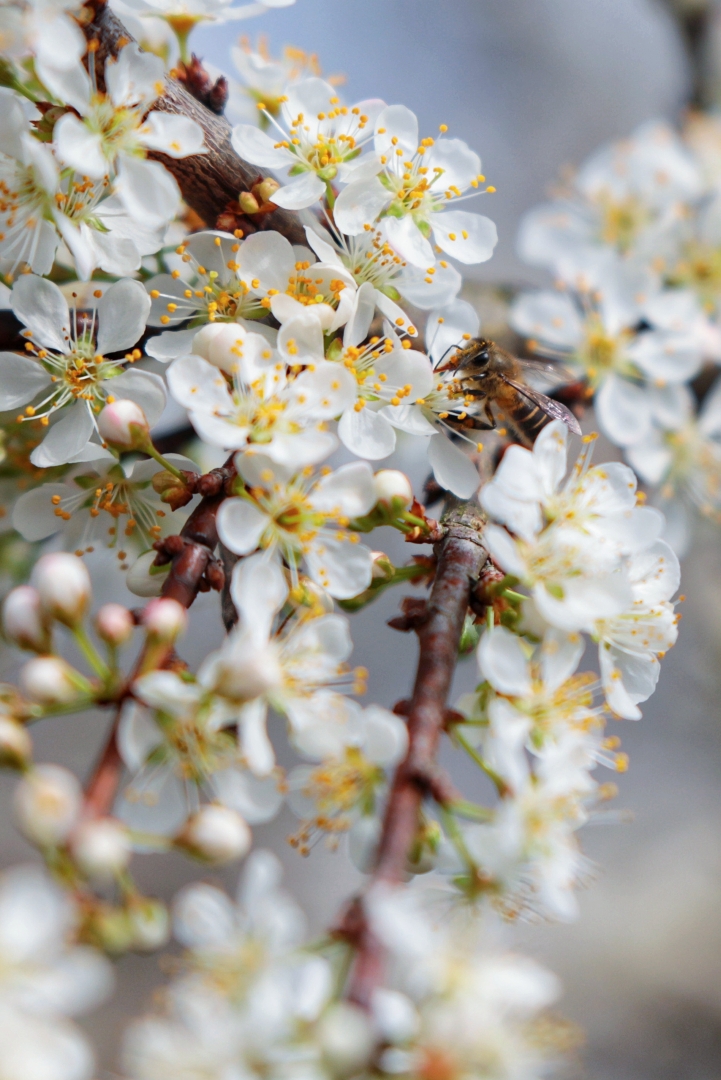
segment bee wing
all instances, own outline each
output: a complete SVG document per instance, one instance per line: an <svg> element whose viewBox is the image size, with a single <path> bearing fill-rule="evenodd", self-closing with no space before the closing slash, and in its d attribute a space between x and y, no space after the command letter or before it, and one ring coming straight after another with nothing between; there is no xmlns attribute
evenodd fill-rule
<svg viewBox="0 0 721 1080"><path fill-rule="evenodd" d="M519 359L517 361L523 371L529 374L532 380L548 388L574 383L578 380L578 374L573 372L563 365L554 362L530 359Z"/></svg>
<svg viewBox="0 0 721 1080"><path fill-rule="evenodd" d="M578 435L583 434L576 418L570 410L563 404L554 400L524 384L513 381L504 376L504 381L536 405L547 415L555 420L559 420L566 424L572 432Z"/></svg>

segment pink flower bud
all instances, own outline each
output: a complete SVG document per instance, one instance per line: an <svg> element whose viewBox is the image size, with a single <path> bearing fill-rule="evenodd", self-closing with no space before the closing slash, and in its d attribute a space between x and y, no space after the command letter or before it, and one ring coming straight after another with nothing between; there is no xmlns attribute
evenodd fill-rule
<svg viewBox="0 0 721 1080"><path fill-rule="evenodd" d="M141 407L129 399L121 399L108 404L102 409L97 418L97 424L100 435L108 444L124 449L141 449L147 442L149 434L149 424Z"/></svg>
<svg viewBox="0 0 721 1080"><path fill-rule="evenodd" d="M99 881L110 881L127 866L131 853L131 846L127 828L120 822L110 818L83 821L73 833L71 840L72 855L79 869L91 879Z"/></svg>
<svg viewBox="0 0 721 1080"><path fill-rule="evenodd" d="M413 503L413 492L411 484L407 476L402 472L395 470L381 470L374 475L374 481L377 501L390 508L398 510L406 509Z"/></svg>
<svg viewBox="0 0 721 1080"><path fill-rule="evenodd" d="M14 810L18 825L26 837L40 846L57 846L66 840L76 825L82 805L82 790L78 781L72 773L58 765L39 765L24 777L16 789L14 800Z"/></svg>
<svg viewBox="0 0 721 1080"><path fill-rule="evenodd" d="M32 757L32 741L28 731L23 725L7 716L0 716L0 765L8 768L21 769L26 767Z"/></svg>
<svg viewBox="0 0 721 1080"><path fill-rule="evenodd" d="M49 629L41 608L40 596L34 587L25 585L13 589L6 598L3 608L3 628L5 635L10 642L22 648L40 652L47 652L50 647L50 636Z"/></svg>
<svg viewBox="0 0 721 1080"><path fill-rule="evenodd" d="M38 592L42 611L46 617L54 618L71 627L76 626L83 618L91 597L91 582L86 566L77 556L65 553L53 553L41 557L34 569L31 580Z"/></svg>
<svg viewBox="0 0 721 1080"><path fill-rule="evenodd" d="M20 672L20 682L27 697L38 704L47 706L69 704L76 700L84 688L85 679L61 658L53 656L38 656L27 662Z"/></svg>
<svg viewBox="0 0 721 1080"><path fill-rule="evenodd" d="M222 863L242 858L249 852L252 841L251 831L244 819L235 811L221 805L204 805L187 822L176 843L198 858L211 863Z"/></svg>
<svg viewBox="0 0 721 1080"><path fill-rule="evenodd" d="M98 634L102 640L113 646L119 646L125 643L131 636L135 625L132 615L124 606L114 603L109 603L102 606L98 612L95 621Z"/></svg>
<svg viewBox="0 0 721 1080"><path fill-rule="evenodd" d="M181 604L172 599L160 598L151 601L142 612L142 622L149 636L162 643L169 644L173 642L185 631L187 624L187 612Z"/></svg>
<svg viewBox="0 0 721 1080"><path fill-rule="evenodd" d="M239 360L238 350L243 348L246 331L239 323L208 323L195 335L192 346L194 354L200 356L212 365L227 373L232 374L237 368Z"/></svg>

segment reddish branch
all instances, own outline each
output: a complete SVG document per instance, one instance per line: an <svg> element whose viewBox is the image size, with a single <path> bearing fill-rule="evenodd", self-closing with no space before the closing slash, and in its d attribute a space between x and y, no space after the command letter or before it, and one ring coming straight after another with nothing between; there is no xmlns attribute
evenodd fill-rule
<svg viewBox="0 0 721 1080"><path fill-rule="evenodd" d="M214 553L218 543L216 516L235 471L231 464L200 477L195 484L195 489L203 498L186 522L179 535L169 536L155 545L158 552L156 562L160 564L171 562L171 567L163 587L162 595L176 600L186 608L191 606L199 591L223 590L225 578L223 568ZM122 704L121 700L104 748L85 789L84 812L91 817L104 816L110 812L117 792L123 766L117 743L117 734ZM135 674L142 667L143 657L142 653L135 667ZM166 664L172 656L172 648L169 646ZM132 683L133 675L127 683Z"/></svg>
<svg viewBox="0 0 721 1080"><path fill-rule="evenodd" d="M204 133L207 152L182 159L174 159L161 154L151 154L175 176L185 201L209 227L214 227L219 217L227 218L230 206L240 228L246 233L269 229L281 232L293 243L304 244L306 240L303 228L297 215L280 208L259 215L243 216L237 199L241 192L249 191L262 178L257 168L241 159L233 150L230 140L232 128L226 119L195 98L180 80L167 76L163 95L153 104L153 109L190 117L199 123ZM89 16L83 27L92 49L99 89L104 89L104 68L107 57L115 57L123 46L134 39L103 0L90 0L85 9ZM209 103L217 107L218 98L212 87L208 89ZM197 84L197 78L190 81L194 89Z"/></svg>
<svg viewBox="0 0 721 1080"><path fill-rule="evenodd" d="M472 589L476 584L488 558L482 542L483 517L478 507L471 504L457 504L444 516L445 538L437 544L438 565L434 585L425 610L414 622L420 645L416 679L412 697L404 710L408 715L409 749L394 778L385 813L381 838L371 885L379 882L398 883L404 879L409 853L416 837L423 800L428 794L443 803L452 797L438 770L436 756L447 713L446 703L457 659L459 644ZM363 913L362 901L355 901L346 914L339 934L352 942L357 950L347 992L351 999L367 1008L373 989L381 981L383 960L382 951Z"/></svg>

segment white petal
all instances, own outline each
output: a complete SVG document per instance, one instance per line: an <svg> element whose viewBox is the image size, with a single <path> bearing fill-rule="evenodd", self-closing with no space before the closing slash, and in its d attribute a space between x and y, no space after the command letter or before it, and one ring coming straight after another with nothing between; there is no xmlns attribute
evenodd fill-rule
<svg viewBox="0 0 721 1080"><path fill-rule="evenodd" d="M395 450L396 440L394 428L385 416L367 407L357 411L352 407L344 411L338 425L338 435L345 446L358 456L371 460L378 460L386 457Z"/></svg>
<svg viewBox="0 0 721 1080"><path fill-rule="evenodd" d="M43 389L50 384L50 377L40 363L27 356L20 354L0 352L0 411L14 409L28 403Z"/></svg>
<svg viewBox="0 0 721 1080"><path fill-rule="evenodd" d="M283 185L274 192L271 201L276 205L291 210L300 210L310 207L324 196L326 188L324 183L314 172L308 171L297 177L291 179L287 184Z"/></svg>
<svg viewBox="0 0 721 1080"><path fill-rule="evenodd" d="M215 412L226 413L232 409L232 399L225 379L219 370L200 357L191 355L182 357L174 362L168 369L167 379L170 392L178 403L194 410L211 413Z"/></svg>
<svg viewBox="0 0 721 1080"><path fill-rule="evenodd" d="M343 342L345 347L360 345L367 336L374 316L376 303L376 290L370 282L364 282L357 291L354 298L353 309L344 331Z"/></svg>
<svg viewBox="0 0 721 1080"><path fill-rule="evenodd" d="M444 170L435 188L447 190L453 185L463 191L468 189L481 172L481 161L478 155L473 151L460 139L445 137L436 141L424 158L424 163L432 174L438 168Z"/></svg>
<svg viewBox="0 0 721 1080"><path fill-rule="evenodd" d="M163 60L151 53L141 51L134 41L122 47L117 59L106 62L105 78L108 92L115 106L133 105L145 102L150 103L158 97L158 83L162 83L164 72Z"/></svg>
<svg viewBox="0 0 721 1080"><path fill-rule="evenodd" d="M414 113L404 105L393 105L385 108L378 116L376 120L374 144L376 152L381 155L392 154L398 146L412 156L416 154L418 146L418 120ZM397 139L397 143L393 143L393 139Z"/></svg>
<svg viewBox="0 0 721 1080"><path fill-rule="evenodd" d="M342 232L349 236L362 234L365 224L372 224L390 200L391 195L376 176L369 179L349 183L340 193L334 206L334 219L337 226ZM423 266L431 265L427 260Z"/></svg>
<svg viewBox="0 0 721 1080"><path fill-rule="evenodd" d="M364 736L363 741L363 752L368 759L376 764L386 768L395 766L404 758L408 747L408 732L406 724L397 716L388 710L372 704L363 711Z"/></svg>
<svg viewBox="0 0 721 1080"><path fill-rule="evenodd" d="M84 449L95 429L91 414L85 402L79 401L68 410L64 410L59 421L52 425L44 440L30 455L30 462L38 467L48 467L64 464L73 460L74 456Z"/></svg>
<svg viewBox="0 0 721 1080"><path fill-rule="evenodd" d="M263 700L259 699L244 706L239 713L239 732L241 749L247 761L249 769L258 777L265 777L272 771L275 765L275 758L274 751L266 730L267 707Z"/></svg>
<svg viewBox="0 0 721 1080"><path fill-rule="evenodd" d="M574 633L568 633L550 628L544 634L541 650L541 663L544 682L548 691L553 692L571 677L578 665L585 648L585 643L581 635Z"/></svg>
<svg viewBox="0 0 721 1080"><path fill-rule="evenodd" d="M231 142L234 149L239 156L250 163L263 167L274 169L287 168L298 160L291 152L284 148L275 148L274 140L254 126L241 124L234 128L231 137Z"/></svg>
<svg viewBox="0 0 721 1080"><path fill-rule="evenodd" d="M472 498L480 486L480 479L477 468L468 456L443 435L437 433L429 440L428 459L436 479L440 485L462 499Z"/></svg>
<svg viewBox="0 0 721 1080"><path fill-rule="evenodd" d="M233 569L231 584L231 596L239 614L244 620L258 641L268 640L273 618L283 605L288 595L288 587L279 564L264 554L241 559Z"/></svg>
<svg viewBox="0 0 721 1080"><path fill-rule="evenodd" d="M580 313L568 293L552 290L539 291L523 293L515 299L511 307L510 320L513 327L520 334L562 349L573 349L581 342L583 323Z"/></svg>
<svg viewBox="0 0 721 1080"><path fill-rule="evenodd" d="M315 508L326 513L337 512L344 516L352 518L364 515L372 509L376 501L375 485L372 470L366 462L354 462L343 466L323 477L314 487L308 497L309 503Z"/></svg>
<svg viewBox="0 0 721 1080"><path fill-rule="evenodd" d="M284 799L283 790L274 776L260 777L248 772L242 772L238 769L230 768L214 773L212 782L218 797L224 805L237 811L251 825L265 823L274 819L281 809Z"/></svg>
<svg viewBox="0 0 721 1080"><path fill-rule="evenodd" d="M487 261L492 255L498 240L497 228L492 220L484 216L462 211L445 211L432 216L431 224L435 241L441 249L464 264L474 264Z"/></svg>
<svg viewBox="0 0 721 1080"><path fill-rule="evenodd" d="M250 503L240 498L230 498L223 503L217 515L218 532L221 542L234 553L243 555L248 554L256 549L262 536L269 524L267 515Z"/></svg>
<svg viewBox="0 0 721 1080"><path fill-rule="evenodd" d="M323 334L321 324L311 311L306 310L297 315L289 321L284 323L278 334L278 349L283 354L289 364L305 364L324 359Z"/></svg>
<svg viewBox="0 0 721 1080"><path fill-rule="evenodd" d="M144 332L151 305L150 297L140 282L130 279L124 279L114 283L103 295L97 306L98 325L97 348L100 353L114 352L129 349L136 344Z"/></svg>
<svg viewBox="0 0 721 1080"><path fill-rule="evenodd" d="M11 305L14 313L30 330L35 343L64 353L68 351L69 326L70 320L67 302L57 285L45 279L32 275L23 275L15 283L12 290Z"/></svg>
<svg viewBox="0 0 721 1080"><path fill-rule="evenodd" d="M145 345L146 354L164 363L186 355L192 352L192 343L197 331L194 327L193 329L187 330L165 331L159 335L152 337Z"/></svg>
<svg viewBox="0 0 721 1080"><path fill-rule="evenodd" d="M254 233L244 240L236 259L240 263L242 280L250 287L252 279L259 279L262 290L275 289L283 293L288 289L290 276L295 272L295 257L292 246L286 238L274 231Z"/></svg>
<svg viewBox="0 0 721 1080"><path fill-rule="evenodd" d="M409 263L420 268L425 269L434 265L436 258L431 244L423 235L411 216L407 215L401 218L389 217L384 220L384 229L389 242L399 255Z"/></svg>
<svg viewBox="0 0 721 1080"><path fill-rule="evenodd" d="M64 484L44 484L20 496L14 506L12 516L13 527L27 540L34 541L45 539L59 531L64 525L63 519L55 514L56 507L52 500L53 496L67 497L70 492Z"/></svg>
<svg viewBox="0 0 721 1080"><path fill-rule="evenodd" d="M153 229L161 227L173 218L180 203L180 191L174 178L160 163L127 156L122 157L119 163L115 191L131 217L143 226Z"/></svg>
<svg viewBox="0 0 721 1080"><path fill-rule="evenodd" d="M148 422L151 427L159 420L164 410L167 399L164 380L159 375L139 369L129 369L106 384L116 398L127 398L134 401L142 408Z"/></svg>
<svg viewBox="0 0 721 1080"><path fill-rule="evenodd" d="M102 153L102 140L100 135L92 131L72 113L66 113L53 128L53 138L57 153L60 160L78 171L95 179L100 179L107 174L110 165Z"/></svg>
<svg viewBox="0 0 721 1080"><path fill-rule="evenodd" d="M177 159L208 152L204 142L204 134L200 124L188 117L152 111L147 117L140 131L142 144L148 148L162 152L173 158Z"/></svg>
<svg viewBox="0 0 721 1080"><path fill-rule="evenodd" d="M306 559L309 572L314 581L324 587L330 595L338 599L347 599L355 596L370 586L372 571L372 554L364 545L324 538L313 545Z"/></svg>
<svg viewBox="0 0 721 1080"><path fill-rule="evenodd" d="M606 379L595 399L595 406L601 428L608 438L618 446L630 446L639 443L647 437L651 427L650 404L647 390L613 374Z"/></svg>
<svg viewBox="0 0 721 1080"><path fill-rule="evenodd" d="M531 689L531 682L528 659L519 638L504 627L497 627L483 634L477 651L479 667L484 678L488 680L495 689L504 694L515 696L527 695Z"/></svg>

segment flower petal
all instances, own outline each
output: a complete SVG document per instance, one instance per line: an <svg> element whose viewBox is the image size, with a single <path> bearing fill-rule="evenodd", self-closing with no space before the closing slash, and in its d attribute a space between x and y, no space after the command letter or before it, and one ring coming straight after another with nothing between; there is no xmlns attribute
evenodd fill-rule
<svg viewBox="0 0 721 1080"><path fill-rule="evenodd" d="M279 188L273 193L271 201L276 205L289 210L298 210L307 208L313 205L324 195L326 188L325 184L313 171L307 171Z"/></svg>
<svg viewBox="0 0 721 1080"><path fill-rule="evenodd" d="M11 303L13 312L29 329L36 344L50 348L64 354L68 352L69 329L70 321L68 305L60 289L52 282L34 275L23 275L13 285Z"/></svg>
<svg viewBox="0 0 721 1080"><path fill-rule="evenodd" d="M498 241L497 227L492 220L484 216L458 210L444 212L433 215L431 222L435 241L441 249L464 264L475 264L489 260Z"/></svg>
<svg viewBox="0 0 721 1080"><path fill-rule="evenodd" d="M63 411L61 418L51 427L42 443L34 449L30 457L31 463L42 468L65 464L73 460L75 456L84 449L95 429L94 421L87 405L84 401L79 401L68 409Z"/></svg>
<svg viewBox="0 0 721 1080"><path fill-rule="evenodd" d="M245 555L257 549L260 540L269 524L269 517L255 506L242 498L231 498L224 501L217 515L218 534L222 543L236 554Z"/></svg>
<svg viewBox="0 0 721 1080"><path fill-rule="evenodd" d="M97 306L98 323L97 348L100 353L116 352L130 348L136 344L144 332L151 305L150 297L141 283L131 279L123 279L114 283L103 295Z"/></svg>
<svg viewBox="0 0 721 1080"><path fill-rule="evenodd" d="M254 126L243 124L235 126L230 137L233 148L240 157L247 161L259 166L274 169L280 169L289 167L297 161L296 156L283 147L275 148L274 140Z"/></svg>
<svg viewBox="0 0 721 1080"><path fill-rule="evenodd" d="M50 377L40 363L25 355L0 351L0 411L10 410L27 404L42 390L50 384Z"/></svg>
<svg viewBox="0 0 721 1080"><path fill-rule="evenodd" d="M428 448L428 459L436 479L442 487L463 499L471 498L481 485L477 467L468 456L443 435L439 433L431 437Z"/></svg>

